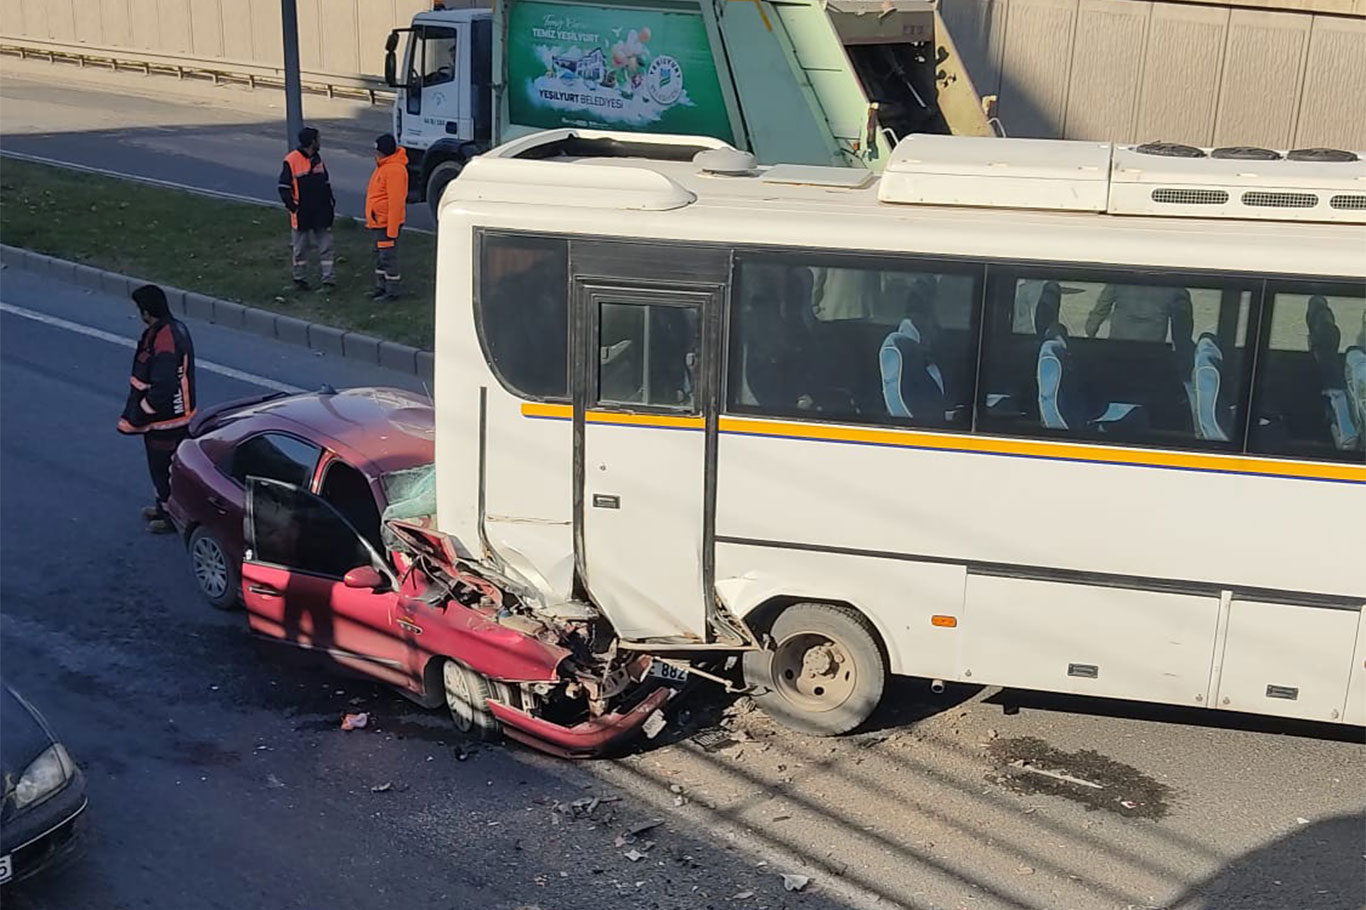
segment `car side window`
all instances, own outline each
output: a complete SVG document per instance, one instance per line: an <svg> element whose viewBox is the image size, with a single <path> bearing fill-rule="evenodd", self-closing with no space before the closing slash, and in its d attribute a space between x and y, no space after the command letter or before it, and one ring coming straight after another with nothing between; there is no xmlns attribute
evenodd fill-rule
<svg viewBox="0 0 1366 910"><path fill-rule="evenodd" d="M249 438L239 444L229 457L226 467L227 473L239 482L245 484L248 477L260 477L305 487L309 485L321 454L320 447L289 435L280 433L266 433Z"/></svg>
<svg viewBox="0 0 1366 910"><path fill-rule="evenodd" d="M329 578L341 578L352 569L373 564L373 557L360 535L330 504L294 486L276 483L256 482L251 487L251 525L256 561Z"/></svg>
<svg viewBox="0 0 1366 910"><path fill-rule="evenodd" d="M367 479L356 469L342 460L332 460L325 469L319 495L349 521L356 530L379 551L383 551L380 533L380 511Z"/></svg>

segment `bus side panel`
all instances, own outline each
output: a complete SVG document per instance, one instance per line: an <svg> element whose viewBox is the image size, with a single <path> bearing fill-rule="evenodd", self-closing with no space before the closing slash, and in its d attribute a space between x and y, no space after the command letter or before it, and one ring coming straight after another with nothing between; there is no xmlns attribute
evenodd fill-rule
<svg viewBox="0 0 1366 910"><path fill-rule="evenodd" d="M1359 619L1355 643L1355 652L1352 660L1344 718L1345 722L1350 724L1366 726L1366 620Z"/></svg>
<svg viewBox="0 0 1366 910"><path fill-rule="evenodd" d="M491 546L516 570L553 599L569 599L574 570L572 424L569 419L539 419L525 416L519 400L496 387L489 389L485 503L485 530Z"/></svg>
<svg viewBox="0 0 1366 910"><path fill-rule="evenodd" d="M943 621L937 626L931 621L935 615L959 620L962 610L966 572L963 567L867 557L855 557L721 542L716 549L717 592L728 608L742 617L775 598L848 603L870 620L886 645L891 673L949 679L958 679L960 631Z"/></svg>
<svg viewBox="0 0 1366 910"><path fill-rule="evenodd" d="M1217 630L1220 598L969 574L967 583L964 634L964 673L972 682L1095 696L1142 699L1146 701L1195 706L1204 706Z"/></svg>
<svg viewBox="0 0 1366 910"><path fill-rule="evenodd" d="M1340 721L1344 708L1360 614L1357 610L1320 608L1234 598L1232 602L1217 701L1218 708L1323 721Z"/></svg>

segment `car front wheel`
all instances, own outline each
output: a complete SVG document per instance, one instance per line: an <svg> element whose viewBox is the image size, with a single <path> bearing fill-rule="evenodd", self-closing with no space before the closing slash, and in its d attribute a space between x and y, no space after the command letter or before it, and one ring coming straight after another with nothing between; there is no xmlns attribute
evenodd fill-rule
<svg viewBox="0 0 1366 910"><path fill-rule="evenodd" d="M204 527L198 527L191 535L188 548L192 571L200 593L212 607L223 610L237 609L240 601L240 569L228 558L221 542Z"/></svg>

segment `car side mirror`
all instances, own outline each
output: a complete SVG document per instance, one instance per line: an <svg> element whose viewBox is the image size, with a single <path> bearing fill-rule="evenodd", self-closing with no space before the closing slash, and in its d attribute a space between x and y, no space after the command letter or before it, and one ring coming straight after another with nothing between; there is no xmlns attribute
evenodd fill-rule
<svg viewBox="0 0 1366 910"><path fill-rule="evenodd" d="M386 85L392 88L400 87L397 80L397 66L395 49L398 37L397 32L391 32L386 44L384 63L384 77Z"/></svg>
<svg viewBox="0 0 1366 910"><path fill-rule="evenodd" d="M381 573L372 566L361 566L348 571L343 579L343 583L347 588L357 589L378 590L388 586L388 581Z"/></svg>

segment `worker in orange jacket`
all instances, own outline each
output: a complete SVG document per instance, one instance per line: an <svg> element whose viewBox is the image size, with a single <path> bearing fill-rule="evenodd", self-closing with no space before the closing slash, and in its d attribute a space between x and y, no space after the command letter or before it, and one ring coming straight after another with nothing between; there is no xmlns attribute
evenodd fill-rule
<svg viewBox="0 0 1366 910"><path fill-rule="evenodd" d="M393 135L384 133L375 140L376 168L370 179L366 196L366 225L370 230L374 239L375 285L372 298L394 300L401 295L401 277L398 266L396 245L405 219L408 189L407 152L398 146Z"/></svg>

